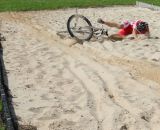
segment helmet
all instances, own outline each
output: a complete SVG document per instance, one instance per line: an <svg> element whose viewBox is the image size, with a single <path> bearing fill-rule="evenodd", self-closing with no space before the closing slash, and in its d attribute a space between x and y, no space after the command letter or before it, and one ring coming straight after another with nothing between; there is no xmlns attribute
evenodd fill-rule
<svg viewBox="0 0 160 130"><path fill-rule="evenodd" d="M140 32L146 31L148 28L148 24L149 23L145 22L142 21L138 23L137 26L137 30Z"/></svg>

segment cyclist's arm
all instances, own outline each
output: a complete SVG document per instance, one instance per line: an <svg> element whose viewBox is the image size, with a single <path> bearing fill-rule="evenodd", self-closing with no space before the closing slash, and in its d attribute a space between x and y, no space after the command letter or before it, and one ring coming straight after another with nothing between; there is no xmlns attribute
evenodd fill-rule
<svg viewBox="0 0 160 130"><path fill-rule="evenodd" d="M134 39L138 39L138 36L136 32L136 28L135 30L134 28L132 33L134 37Z"/></svg>
<svg viewBox="0 0 160 130"><path fill-rule="evenodd" d="M146 30L145 36L147 36L147 38L150 38L150 31L148 26L147 32Z"/></svg>

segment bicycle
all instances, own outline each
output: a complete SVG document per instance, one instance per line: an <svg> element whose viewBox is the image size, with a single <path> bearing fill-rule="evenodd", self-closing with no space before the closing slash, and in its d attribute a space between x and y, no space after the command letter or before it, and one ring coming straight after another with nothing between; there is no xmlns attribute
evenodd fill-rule
<svg viewBox="0 0 160 130"><path fill-rule="evenodd" d="M79 41L89 41L93 36L97 38L101 37L102 35L107 36L108 36L108 30L103 28L99 28L92 26L91 22L84 16L83 15L75 14L73 15L71 15L68 20L67 23L67 29L71 37L73 37Z"/></svg>

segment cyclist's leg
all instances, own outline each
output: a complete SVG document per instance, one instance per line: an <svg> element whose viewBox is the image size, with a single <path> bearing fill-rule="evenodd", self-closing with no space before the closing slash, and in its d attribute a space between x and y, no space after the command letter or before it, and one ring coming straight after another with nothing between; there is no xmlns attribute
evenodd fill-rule
<svg viewBox="0 0 160 130"><path fill-rule="evenodd" d="M108 37L111 41L119 41L124 39L125 37L118 34L113 34Z"/></svg>

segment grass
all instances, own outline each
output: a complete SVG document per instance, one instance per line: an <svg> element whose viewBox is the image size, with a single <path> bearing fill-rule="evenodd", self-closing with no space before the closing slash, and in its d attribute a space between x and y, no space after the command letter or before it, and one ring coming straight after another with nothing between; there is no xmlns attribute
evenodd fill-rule
<svg viewBox="0 0 160 130"><path fill-rule="evenodd" d="M2 102L0 98L0 112L2 112Z"/></svg>
<svg viewBox="0 0 160 130"><path fill-rule="evenodd" d="M1 122L0 125L0 130L5 130L4 126Z"/></svg>
<svg viewBox="0 0 160 130"><path fill-rule="evenodd" d="M0 121L0 130L5 130L4 124ZM2 111L2 101L0 99L0 114Z"/></svg>
<svg viewBox="0 0 160 130"><path fill-rule="evenodd" d="M22 10L23 11L32 10L36 10L53 9L65 8L72 7L92 7L101 6L118 5L133 5L135 4L135 0L0 0L0 11L18 11Z"/></svg>
<svg viewBox="0 0 160 130"><path fill-rule="evenodd" d="M47 10L63 8L82 7L95 7L99 6L103 7L103 6L120 5L135 5L136 1L137 0L0 0L0 11L20 11L37 10ZM140 1L156 5L160 5L160 0L138 0Z"/></svg>
<svg viewBox="0 0 160 130"><path fill-rule="evenodd" d="M2 128L0 125L0 130L5 130L5 129L2 125Z"/></svg>
<svg viewBox="0 0 160 130"><path fill-rule="evenodd" d="M99 6L103 7L103 6L120 5L134 5L136 2L136 0L0 0L0 11L20 11L37 10L47 10L63 8L82 7L95 7ZM153 4L156 5L160 5L160 0L138 0L140 1Z"/></svg>

